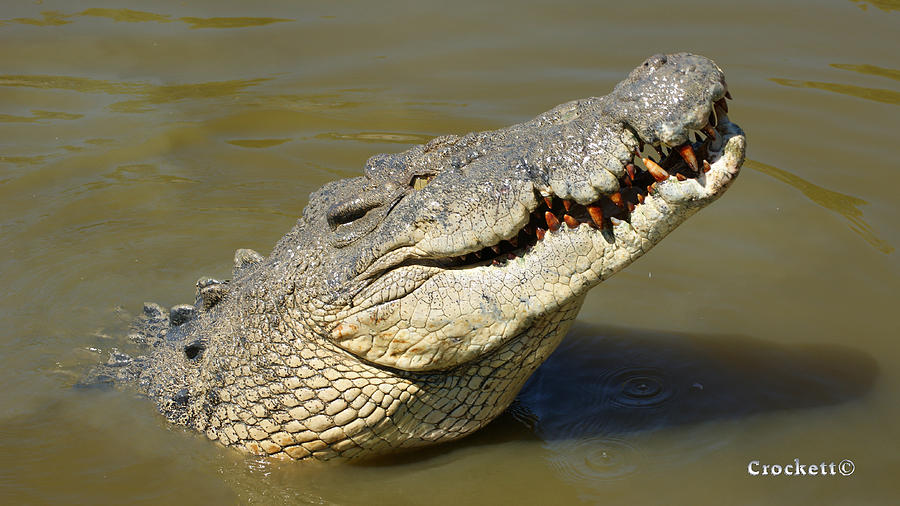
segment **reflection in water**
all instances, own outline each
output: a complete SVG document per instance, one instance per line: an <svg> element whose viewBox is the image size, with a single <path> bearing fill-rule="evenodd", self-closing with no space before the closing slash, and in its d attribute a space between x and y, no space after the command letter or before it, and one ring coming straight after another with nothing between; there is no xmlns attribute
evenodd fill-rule
<svg viewBox="0 0 900 506"><path fill-rule="evenodd" d="M109 106L110 110L118 112L146 112L152 110L149 106L176 102L184 100L194 100L224 97L234 98L248 88L270 80L270 78L261 78L168 85L152 85L145 83L120 82L68 76L36 75L0 75L0 86L21 87L44 89L59 89L89 93L96 93L136 95L142 98L113 103Z"/></svg>
<svg viewBox="0 0 900 506"><path fill-rule="evenodd" d="M246 106L251 107L297 111L317 111L356 107L370 103L369 98L361 96L358 100L348 100L347 95L354 92L342 90L342 93L290 94L266 95L255 94L247 97Z"/></svg>
<svg viewBox="0 0 900 506"><path fill-rule="evenodd" d="M135 83L116 82L87 78L65 76L43 75L0 75L0 86L21 87L44 89L59 89L75 91L86 93L129 94L140 93L147 85Z"/></svg>
<svg viewBox="0 0 900 506"><path fill-rule="evenodd" d="M42 19L32 18L16 18L4 20L0 20L0 25L13 23L37 26L56 26L68 24L72 22L68 19L72 16L56 11L41 11Z"/></svg>
<svg viewBox="0 0 900 506"><path fill-rule="evenodd" d="M247 88L269 80L269 78L250 79L157 86L145 85L141 93L145 98L114 103L110 106L111 110L118 112L144 112L152 110L149 106L175 102L185 100L194 100L224 97L234 97Z"/></svg>
<svg viewBox="0 0 900 506"><path fill-rule="evenodd" d="M4 114L0 114L0 122L23 122L32 123L37 121L50 119L73 120L82 118L84 115L78 114L53 111L33 110L31 111L31 116L20 116Z"/></svg>
<svg viewBox="0 0 900 506"><path fill-rule="evenodd" d="M863 10L867 10L869 5L870 4L884 11L893 11L900 10L900 1L896 0L850 0L853 2Z"/></svg>
<svg viewBox="0 0 900 506"><path fill-rule="evenodd" d="M872 65L837 64L830 64L831 67L843 70L855 71L855 72L889 78L895 80L900 80L900 70L880 67Z"/></svg>
<svg viewBox="0 0 900 506"><path fill-rule="evenodd" d="M44 155L28 156L12 156L0 155L0 163L3 163L17 165L38 165L44 162L48 157Z"/></svg>
<svg viewBox="0 0 900 506"><path fill-rule="evenodd" d="M285 18L257 17L220 17L210 18L184 17L175 19L168 15L125 9L91 8L78 13L68 14L56 11L42 11L42 18L17 18L0 20L0 25L13 23L40 26L58 26L73 23L72 18L81 17L101 17L110 19L117 22L151 22L166 23L174 21L180 21L188 25L190 29L203 28L238 28L262 26L280 22L290 22L296 20Z"/></svg>
<svg viewBox="0 0 900 506"><path fill-rule="evenodd" d="M201 181L169 174L162 173L156 165L150 164L132 164L119 166L113 171L103 175L103 177L116 182L139 183L198 183Z"/></svg>
<svg viewBox="0 0 900 506"><path fill-rule="evenodd" d="M108 18L120 22L159 22L164 23L173 21L170 16L147 12L128 9L91 8L83 11L75 15L82 16L91 16Z"/></svg>
<svg viewBox="0 0 900 506"><path fill-rule="evenodd" d="M116 186L138 186L155 183L168 184L198 183L201 181L162 172L155 164L128 164L119 166L112 171L102 175L102 179L85 182L64 192L74 196Z"/></svg>
<svg viewBox="0 0 900 506"><path fill-rule="evenodd" d="M334 132L328 132L316 135L316 139L337 140L348 140L366 142L384 142L408 144L422 144L426 143L434 137L429 135L402 133L380 132L368 132L350 133L346 134Z"/></svg>
<svg viewBox="0 0 900 506"><path fill-rule="evenodd" d="M841 347L821 345L788 346L740 336L689 336L633 331L611 331L577 322L559 348L533 375L498 426L519 423L543 440L551 454L548 458L566 478L588 484L591 480L622 477L633 472L640 466L641 452L638 440L657 429L746 416L754 413L831 405L858 398L870 390L878 373L875 361L863 352ZM705 452L700 437L690 437L692 449L676 448L672 452ZM491 426L486 430L510 432L507 427ZM702 442L712 447L720 443L712 439ZM666 457L654 454L654 461Z"/></svg>
<svg viewBox="0 0 900 506"><path fill-rule="evenodd" d="M266 148L276 146L290 141L293 139L287 138L281 139L238 139L225 141L227 143L241 147L252 148Z"/></svg>
<svg viewBox="0 0 900 506"><path fill-rule="evenodd" d="M900 92L886 89L870 88L852 85L813 81L806 81L778 78L771 78L770 80L779 84L792 87L819 89L852 96L869 100L896 105L900 104Z"/></svg>
<svg viewBox="0 0 900 506"><path fill-rule="evenodd" d="M740 336L683 336L632 332L623 338L579 322L558 349L532 377L518 398L519 409L525 409L533 415L532 429L545 440L591 435L623 434L715 419L736 417L758 412L836 404L864 394L872 385L876 372L874 360L860 352L832 346L789 347ZM646 403L637 402L630 384L646 383L648 376L653 378Z"/></svg>
<svg viewBox="0 0 900 506"><path fill-rule="evenodd" d="M858 207L869 203L864 200L820 187L798 176L773 166L755 160L747 159L744 166L754 169L790 185L796 188L815 203L831 211L838 213L850 222L850 228L879 251L886 254L893 252L894 248L878 237L871 226L863 219L863 213Z"/></svg>
<svg viewBox="0 0 900 506"><path fill-rule="evenodd" d="M189 24L191 28L235 28L257 26L262 26L274 23L294 21L293 19L277 18L236 17L199 18L193 17L184 17L180 20Z"/></svg>

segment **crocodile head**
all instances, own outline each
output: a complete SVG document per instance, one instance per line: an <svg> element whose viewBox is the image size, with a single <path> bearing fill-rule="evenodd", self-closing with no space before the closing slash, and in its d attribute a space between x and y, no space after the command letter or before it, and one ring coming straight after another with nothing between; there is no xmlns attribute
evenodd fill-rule
<svg viewBox="0 0 900 506"><path fill-rule="evenodd" d="M278 283L288 286L292 303L283 306L287 321L373 365L412 372L445 371L474 361L519 338L545 342L551 350L579 308L586 291L634 261L696 211L718 198L736 177L744 157L745 141L742 130L727 118L725 75L714 62L701 56L683 53L653 56L637 68L607 96L566 103L526 123L491 132L439 138L400 154L375 156L367 163L364 176L330 183L315 193L294 229L279 243L268 263L279 274Z"/></svg>
<svg viewBox="0 0 900 506"><path fill-rule="evenodd" d="M401 153L370 158L363 176L327 184L313 195L301 218L266 258L249 250L237 251L234 278L228 283L205 279L198 282L198 302L172 307L167 318L161 307L150 303L134 337L149 347L148 356L118 359L95 370L95 379L133 384L154 399L167 418L205 431L209 438L253 452L298 459L363 456L456 439L483 427L510 404L522 385L562 339L589 289L638 258L689 216L721 195L738 173L746 148L743 132L727 118L725 77L712 60L689 54L656 55L637 68L607 96L566 103L525 123L500 130L439 138Z"/></svg>

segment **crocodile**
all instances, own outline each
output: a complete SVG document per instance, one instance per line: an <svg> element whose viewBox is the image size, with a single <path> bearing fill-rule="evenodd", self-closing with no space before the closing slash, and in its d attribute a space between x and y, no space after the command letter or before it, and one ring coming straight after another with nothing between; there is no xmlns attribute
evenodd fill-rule
<svg viewBox="0 0 900 506"><path fill-rule="evenodd" d="M717 199L738 175L745 153L745 133L727 117L729 93L722 70L708 58L688 53L656 54L637 67L607 95L567 102L523 123L492 131L439 137L400 153L374 155L365 164L364 175L329 183L312 194L299 220L266 257L251 250L237 250L231 280L200 279L195 302L167 308L148 302L130 337L146 347L140 356L116 354L95 370L95 377L109 383L129 385L154 401L168 420L202 431L209 439L256 454L289 459L355 459L459 439L488 424L510 405L527 379L556 347L575 318L588 290L636 260L693 213Z"/></svg>

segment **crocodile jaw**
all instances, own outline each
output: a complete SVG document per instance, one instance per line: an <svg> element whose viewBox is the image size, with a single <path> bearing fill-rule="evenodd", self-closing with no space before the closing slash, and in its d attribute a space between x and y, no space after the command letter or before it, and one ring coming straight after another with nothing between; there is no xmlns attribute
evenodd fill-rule
<svg viewBox="0 0 900 506"><path fill-rule="evenodd" d="M483 262L479 265L443 269L413 265L394 269L387 281L421 278L422 283L406 296L375 305L375 309L347 313L332 330L332 338L343 348L371 362L404 370L423 371L447 369L497 349L501 344L522 334L561 307L577 300L578 307L587 291L625 267L645 253L687 218L722 195L739 173L745 151L745 136L740 128L723 116L716 127L717 137L709 144L707 156L711 168L694 179L679 180L674 176L657 183L653 192L634 208L629 221L612 220L611 225L601 229L590 223L581 223L574 227L562 225L555 231L549 231L532 247L503 263ZM376 282L373 292L387 291Z"/></svg>

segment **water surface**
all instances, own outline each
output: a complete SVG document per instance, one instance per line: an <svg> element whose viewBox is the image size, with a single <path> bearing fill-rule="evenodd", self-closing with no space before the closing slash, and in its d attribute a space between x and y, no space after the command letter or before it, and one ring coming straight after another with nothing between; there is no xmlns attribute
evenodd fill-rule
<svg viewBox="0 0 900 506"><path fill-rule="evenodd" d="M896 499L900 429L900 349L896 310L898 298L896 152L900 98L900 4L894 1L704 2L490 2L263 2L44 1L4 4L0 21L0 273L0 496L4 503L303 503L334 504L807 503L882 504ZM221 449L200 435L166 424L149 402L121 392L72 389L81 371L117 350L133 351L123 337L144 300L171 305L192 300L195 280L202 276L228 277L234 249L248 247L267 253L298 217L310 192L329 180L358 174L369 155L399 151L437 135L496 128L528 119L562 102L608 92L628 71L653 53L683 50L708 55L724 67L734 99L731 117L748 132L748 163L729 195L690 220L646 256L590 294L573 333L528 385L513 408L485 430L462 442L364 465L340 466L269 462ZM849 477L751 477L746 470L751 460L784 465L796 458L809 463L853 460L857 470Z"/></svg>

